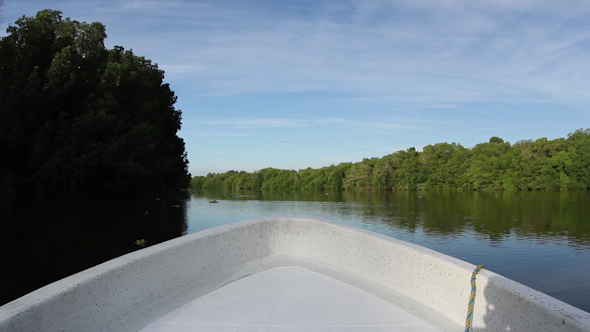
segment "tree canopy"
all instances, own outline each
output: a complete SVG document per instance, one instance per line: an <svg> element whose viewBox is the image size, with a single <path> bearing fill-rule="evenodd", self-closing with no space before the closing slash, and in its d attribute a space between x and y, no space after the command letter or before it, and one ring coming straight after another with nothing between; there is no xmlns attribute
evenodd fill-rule
<svg viewBox="0 0 590 332"><path fill-rule="evenodd" d="M187 187L190 179L187 168L188 162L183 140L176 135L181 127L181 111L174 108L177 97L167 84L163 83L164 72L149 60L119 46L107 50L103 42L106 37L105 26L98 22L88 23L62 18L62 12L44 9L34 17L22 17L7 29L8 35L0 39L0 157L0 190L14 192L34 191L40 193L136 194L148 191L172 190Z"/></svg>
<svg viewBox="0 0 590 332"><path fill-rule="evenodd" d="M195 188L233 190L242 189L266 189L270 190L315 189L328 191L365 189L374 190L546 190L590 189L590 129L580 129L568 135L567 139L561 138L553 140L542 139L518 141L513 145L494 135L487 143L481 143L469 149L455 143L440 143L426 146L421 153L414 148L396 152L380 158L366 158L356 163L343 163L318 169L290 170L281 170L269 168L250 173L232 171L224 173L211 173L206 176L193 177L191 186Z"/></svg>

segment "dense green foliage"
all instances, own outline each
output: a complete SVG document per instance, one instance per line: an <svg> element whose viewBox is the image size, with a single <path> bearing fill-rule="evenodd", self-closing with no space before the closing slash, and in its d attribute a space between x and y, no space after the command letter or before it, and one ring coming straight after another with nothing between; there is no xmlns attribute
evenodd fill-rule
<svg viewBox="0 0 590 332"><path fill-rule="evenodd" d="M363 189L388 190L523 190L589 189L590 185L590 129L580 130L568 135L567 139L561 138L553 140L545 139L519 141L512 145L497 137L493 137L486 143L481 143L470 149L465 148L458 144L441 143L426 146L421 153L413 148L377 158L365 159L356 163L344 163L318 169L306 169L297 171L268 168L251 173L231 171L219 174L211 173L206 176L197 176L192 179L191 186L195 188L217 188L229 190L245 189L266 190L316 189L329 191Z"/></svg>
<svg viewBox="0 0 590 332"><path fill-rule="evenodd" d="M188 187L190 180L183 140L176 135L181 126L181 112L173 107L176 97L167 84L163 84L164 72L149 60L119 46L109 50L104 46L105 28L101 23L95 22L90 24L64 19L59 11L43 10L34 17L22 17L7 29L8 35L0 39L0 190L14 192L115 194L119 193L132 194L148 191L170 190Z"/></svg>

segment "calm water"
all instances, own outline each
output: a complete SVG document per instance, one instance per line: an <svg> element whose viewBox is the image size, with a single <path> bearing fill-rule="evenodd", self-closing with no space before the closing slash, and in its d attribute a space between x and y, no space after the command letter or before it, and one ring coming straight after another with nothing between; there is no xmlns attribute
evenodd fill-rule
<svg viewBox="0 0 590 332"><path fill-rule="evenodd" d="M590 313L590 192L522 192L518 193L494 192L402 192L304 193L282 194L244 192L237 196L223 193L207 192L175 197L152 197L132 201L48 203L38 202L2 202L2 243L0 249L11 255L2 263L7 273L0 274L0 281L15 287L2 289L0 303L4 303L55 280L128 252L140 249L134 244L137 239L146 239L149 245L208 228L249 218L272 215L292 215L321 217L375 231L439 251L475 264L484 263L488 269L555 297ZM214 198L219 203L209 203Z"/></svg>

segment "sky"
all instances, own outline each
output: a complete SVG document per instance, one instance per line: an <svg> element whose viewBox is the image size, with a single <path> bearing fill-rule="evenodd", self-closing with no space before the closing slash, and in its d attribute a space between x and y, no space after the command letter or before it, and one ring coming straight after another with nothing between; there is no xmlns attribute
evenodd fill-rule
<svg viewBox="0 0 590 332"><path fill-rule="evenodd" d="M33 16L41 9L61 10L64 17L88 23L98 21L106 25L108 49L119 45L151 60L165 71L165 80L178 97L175 107L183 112L183 126L178 135L185 140L192 176L233 170L250 172L269 167L284 169L316 168L386 155L413 147L420 150L426 145L454 142L470 148L496 135L511 143L521 140L565 137L579 128L590 128L590 3L586 0L480 0L411 0L406 1L366 0L168 0L164 1L130 0L4 0L0 36L6 35L6 27L24 15Z"/></svg>

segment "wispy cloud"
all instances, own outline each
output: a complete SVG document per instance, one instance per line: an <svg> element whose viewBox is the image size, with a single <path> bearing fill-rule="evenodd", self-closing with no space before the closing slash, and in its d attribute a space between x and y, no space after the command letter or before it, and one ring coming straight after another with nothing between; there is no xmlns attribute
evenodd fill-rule
<svg viewBox="0 0 590 332"><path fill-rule="evenodd" d="M193 119L190 123L191 127L197 127L220 128L218 133L211 133L210 129L205 132L200 132L196 130L197 135L204 136L219 137L223 136L228 137L252 136L254 134L244 134L245 132L252 133L251 129L258 129L263 131L257 131L255 135L263 135L265 129L282 128L287 128L318 127L318 130L325 130L320 128L328 128L332 131L345 133L345 132L363 135L378 135L389 134L403 130L425 130L432 125L446 125L460 123L457 121L443 121L434 119L420 118L387 117L387 119L383 118L379 121L362 120L357 118L321 118L299 119L275 118L227 118L205 119ZM249 130L244 132L240 130Z"/></svg>
<svg viewBox="0 0 590 332"><path fill-rule="evenodd" d="M515 101L544 99L570 103L588 103L590 83L586 78L590 68L587 60L590 53L590 23L587 19L590 9L585 1L570 1L566 4L549 1L470 1L436 2L421 0L405 2L371 1L335 1L306 2L303 10L299 4L222 1L107 1L95 15L90 10L97 10L97 2L62 1L61 6L72 15L82 13L82 19L106 21L111 42L127 45L157 60L171 80L195 79L194 92L206 94L228 94L262 92L320 91L354 92L393 100L417 103L505 100ZM124 34L123 30L132 30L134 34ZM47 6L38 1L39 8Z"/></svg>
<svg viewBox="0 0 590 332"><path fill-rule="evenodd" d="M205 152L209 154L224 154L224 151L218 150L206 150Z"/></svg>
<svg viewBox="0 0 590 332"><path fill-rule="evenodd" d="M221 138L224 137L250 137L253 135L249 134L242 133L228 132L218 132L202 131L195 129L188 129L190 130L183 129L182 133L185 136L189 135L195 137Z"/></svg>
<svg viewBox="0 0 590 332"><path fill-rule="evenodd" d="M254 119L248 118L221 118L217 119L204 119L195 121L200 125L204 125L209 126L209 125L233 127L238 128L261 128L284 127L306 126L310 124L309 120L299 119L292 119L270 118L258 118Z"/></svg>
<svg viewBox="0 0 590 332"><path fill-rule="evenodd" d="M554 28L564 22L558 18L553 17L542 25L536 26L537 20L524 16L528 6L517 6L504 17L501 11L509 9L507 4L476 6L465 3L459 6L434 6L430 3L421 8L420 4L387 6L389 11L381 12L381 20L369 22L366 18L378 15L364 6L352 7L351 21L338 19L336 13L314 20L298 17L280 21L263 13L254 15L246 8L238 8L231 11L215 7L206 13L229 24L222 24L223 28L207 25L211 18L201 23L187 23L186 30L168 39L175 45L182 45L188 50L170 58L169 63L186 63L186 75L192 75L197 69L204 82L199 88L228 94L267 91L281 92L302 91L360 91L367 95L381 95L394 100L459 102L504 98L508 100L529 100L542 98L562 98L572 95L571 86L578 86L582 90L588 86L579 74L566 79L570 88L555 86L556 77L561 81L576 67L580 68L587 53L583 42L587 36L561 35L557 38ZM576 62L556 62L555 53L571 45L580 45L566 55ZM414 12L415 23L398 20L404 12ZM183 73L173 70L174 75L181 77ZM254 18L261 24L251 25ZM198 52L188 51L193 47L198 48ZM420 24L426 19L432 24ZM578 93L575 98L586 98Z"/></svg>

